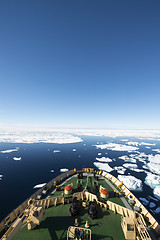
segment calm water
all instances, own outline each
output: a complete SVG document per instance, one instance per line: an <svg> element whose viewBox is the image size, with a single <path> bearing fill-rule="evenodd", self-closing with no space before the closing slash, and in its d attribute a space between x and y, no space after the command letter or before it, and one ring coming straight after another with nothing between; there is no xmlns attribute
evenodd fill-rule
<svg viewBox="0 0 160 240"><path fill-rule="evenodd" d="M10 149L19 148L17 152L5 153L0 153L0 174L3 174L3 178L0 182L0 221L27 198L37 190L32 188L37 184L48 182L53 178L60 174L60 169L63 168L73 169L74 167L78 168L87 167L95 167L93 163L96 157L108 157L112 159L114 158L117 160L109 163L110 167L119 166L125 163L123 160L118 159L119 156L132 154L127 152L120 152L103 149L105 150L98 149L94 146L97 142L106 144L108 140L117 143L123 143L120 138L92 137L82 137L84 142L71 144L46 144L42 143L32 144L26 144L0 143L0 151ZM133 193L138 197L146 197L150 195L154 197L152 189L147 185L143 183L143 191L139 192L135 191ZM146 174L142 172L138 173L128 169L125 173L125 175L130 174L144 181ZM157 154L150 149L147 149L143 146L139 146L139 151L148 154ZM137 166L141 169L144 164L141 162L137 161ZM14 161L12 157L21 157L21 161ZM110 173L117 177L117 173L115 170ZM132 141L141 141L136 139L126 138ZM157 142L156 148L160 147L159 141ZM154 215L159 222L160 222L158 215ZM54 150L59 150L59 153L53 153ZM160 203L160 202L155 202L157 208ZM53 168L54 173L49 172ZM76 152L71 151L76 148ZM101 156L96 155L101 152Z"/></svg>

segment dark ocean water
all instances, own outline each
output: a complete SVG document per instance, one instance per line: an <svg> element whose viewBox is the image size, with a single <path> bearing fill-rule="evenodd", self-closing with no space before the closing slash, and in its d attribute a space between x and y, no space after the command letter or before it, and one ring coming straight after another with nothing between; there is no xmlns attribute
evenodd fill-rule
<svg viewBox="0 0 160 240"><path fill-rule="evenodd" d="M0 180L0 221L4 218L27 198L38 189L33 189L34 186L41 183L46 183L61 173L59 169L64 168L72 169L75 168L89 167L96 168L92 163L96 161L95 157L108 157L117 160L108 164L112 167L121 165L127 163L122 160L118 159L119 156L132 154L132 153L115 151L104 149L105 150L98 149L94 146L97 142L105 144L109 141L116 143L126 144L122 142L122 138L93 137L86 137L82 136L83 142L70 144L59 144L37 143L30 144L18 143L0 143L0 151L5 150L19 148L17 152L5 153L0 153L0 172L3 176L2 180ZM129 170L126 170L125 175L129 173L143 181L143 190L141 191L132 191L138 197L146 197L150 195L154 197L152 189L144 183L146 173L140 172L140 173ZM148 154L157 154L144 146L139 146L139 151ZM138 168L141 169L144 164L141 162L137 161ZM21 161L14 161L12 157L21 157ZM133 138L126 138L130 141L143 141ZM115 170L110 173L117 177L118 175ZM156 148L160 148L160 143L156 141ZM153 216L160 222L160 219L158 215ZM61 151L57 153L53 153L55 149ZM160 203L160 202L155 202L157 208ZM53 168L54 173L49 172ZM96 155L101 152L101 156ZM73 149L77 149L74 153Z"/></svg>

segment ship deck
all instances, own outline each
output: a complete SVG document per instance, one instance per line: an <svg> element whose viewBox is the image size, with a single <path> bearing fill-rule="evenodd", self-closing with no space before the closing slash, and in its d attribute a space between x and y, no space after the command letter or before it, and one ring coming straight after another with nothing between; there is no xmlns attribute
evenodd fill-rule
<svg viewBox="0 0 160 240"><path fill-rule="evenodd" d="M71 203L67 204L63 204L52 207L45 209L45 214L41 223L41 224L34 229L29 231L26 226L21 229L13 238L13 240L22 240L20 239L26 240L30 239L39 240L43 239L48 240L52 239L57 240L61 239L62 240L67 239L67 231L69 226L74 226L75 218L77 218L79 223L79 227L85 228L86 219L88 220L90 225L90 229L92 232L92 240L100 239L117 240L121 239L121 240L125 239L121 226L121 216L118 214L114 214L114 212L105 209L98 206L98 214L97 218L93 220L89 217L87 212L88 208L81 207L79 215L75 217L71 216L69 210ZM125 206L119 197L114 197L114 193L112 189L103 178L99 178L98 182L98 186L102 185L103 187L107 189L109 193L109 197L107 200L111 201L120 205ZM62 184L61 183L60 191L56 191L52 190L52 193L47 197L53 197L61 195L64 193L64 187L70 183L73 183L73 193L77 191L77 176L73 176L72 178ZM91 193L93 193L93 181L95 180L93 176L89 176L88 181L87 190ZM85 175L82 180L82 189L86 186L87 178ZM86 202L88 207L89 202Z"/></svg>

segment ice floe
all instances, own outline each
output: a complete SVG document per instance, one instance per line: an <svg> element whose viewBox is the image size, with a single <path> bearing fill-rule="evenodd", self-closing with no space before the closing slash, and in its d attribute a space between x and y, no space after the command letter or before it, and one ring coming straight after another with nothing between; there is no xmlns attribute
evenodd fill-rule
<svg viewBox="0 0 160 240"><path fill-rule="evenodd" d="M124 167L120 166L116 166L115 165L114 170L117 170L117 173L122 174L124 174L126 170Z"/></svg>
<svg viewBox="0 0 160 240"><path fill-rule="evenodd" d="M153 211L158 214L159 212L160 214L160 207L157 208Z"/></svg>
<svg viewBox="0 0 160 240"><path fill-rule="evenodd" d="M1 151L0 152L3 153L9 153L13 152L18 151L18 148L14 149L12 149Z"/></svg>
<svg viewBox="0 0 160 240"><path fill-rule="evenodd" d="M103 163L95 162L93 163L98 169L103 170L109 172L110 172L114 170L110 167L108 163Z"/></svg>
<svg viewBox="0 0 160 240"><path fill-rule="evenodd" d="M62 168L64 169L60 169L60 172L65 172L70 171L66 168Z"/></svg>
<svg viewBox="0 0 160 240"><path fill-rule="evenodd" d="M160 186L156 186L156 187L153 192L154 196L160 200Z"/></svg>
<svg viewBox="0 0 160 240"><path fill-rule="evenodd" d="M104 162L112 162L112 159L108 158L109 157L105 158L107 157L104 157L100 158L96 158L97 161Z"/></svg>
<svg viewBox="0 0 160 240"><path fill-rule="evenodd" d="M75 149L71 150L74 152L77 150Z"/></svg>
<svg viewBox="0 0 160 240"><path fill-rule="evenodd" d="M153 208L157 205L155 203L151 202L150 201L149 207L151 208Z"/></svg>
<svg viewBox="0 0 160 240"><path fill-rule="evenodd" d="M59 153L61 151L59 150L54 150L53 153Z"/></svg>
<svg viewBox="0 0 160 240"><path fill-rule="evenodd" d="M136 163L136 159L129 157L125 155L118 158L128 162Z"/></svg>
<svg viewBox="0 0 160 240"><path fill-rule="evenodd" d="M157 151L155 152L160 153L160 149L152 149L152 151Z"/></svg>
<svg viewBox="0 0 160 240"><path fill-rule="evenodd" d="M133 168L137 168L138 167L137 164L126 163L122 165L126 168L132 169Z"/></svg>
<svg viewBox="0 0 160 240"><path fill-rule="evenodd" d="M21 143L37 143L41 142L46 143L56 143L60 144L73 143L82 142L83 140L79 137L74 135L74 136L70 133L66 132L66 130L41 128L33 129L34 128L19 129L21 128L15 129L17 128L11 129L7 128L9 129L0 129L0 142L4 142Z"/></svg>
<svg viewBox="0 0 160 240"><path fill-rule="evenodd" d="M3 175L0 175L0 180L2 180Z"/></svg>
<svg viewBox="0 0 160 240"><path fill-rule="evenodd" d="M131 190L142 190L142 181L139 179L133 176L128 176L118 175L118 179L123 182L126 187Z"/></svg>
<svg viewBox="0 0 160 240"><path fill-rule="evenodd" d="M139 199L143 204L144 205L148 205L149 201L145 198L139 198Z"/></svg>
<svg viewBox="0 0 160 240"><path fill-rule="evenodd" d="M41 183L43 184L38 184L33 187L34 189L37 188L41 188L47 184L45 183Z"/></svg>
<svg viewBox="0 0 160 240"><path fill-rule="evenodd" d="M145 183L151 187L153 190L156 186L160 185L160 175L158 175L148 172L146 178L145 179Z"/></svg>
<svg viewBox="0 0 160 240"><path fill-rule="evenodd" d="M51 169L50 172L53 173L54 171L55 170Z"/></svg>
<svg viewBox="0 0 160 240"><path fill-rule="evenodd" d="M155 201L158 201L158 199L153 197L149 195L148 198Z"/></svg>
<svg viewBox="0 0 160 240"><path fill-rule="evenodd" d="M96 154L99 155L99 156L103 154L101 153Z"/></svg>
<svg viewBox="0 0 160 240"><path fill-rule="evenodd" d="M13 157L13 160L18 161L22 160L21 159L21 157Z"/></svg>
<svg viewBox="0 0 160 240"><path fill-rule="evenodd" d="M106 143L108 144L96 145L95 144L96 148L105 149L111 150L114 151L135 151L139 148L136 147L124 145L115 143Z"/></svg>

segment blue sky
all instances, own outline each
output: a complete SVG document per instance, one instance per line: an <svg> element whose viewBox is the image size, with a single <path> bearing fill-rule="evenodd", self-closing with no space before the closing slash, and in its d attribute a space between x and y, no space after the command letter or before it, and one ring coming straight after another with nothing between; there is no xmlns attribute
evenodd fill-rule
<svg viewBox="0 0 160 240"><path fill-rule="evenodd" d="M160 128L160 113L159 108L160 98L160 1L136 0L132 1L106 0L96 1L92 0L82 1L74 0L64 1L19 0L11 1L1 0L0 5L0 125L28 125L62 127L117 128Z"/></svg>

